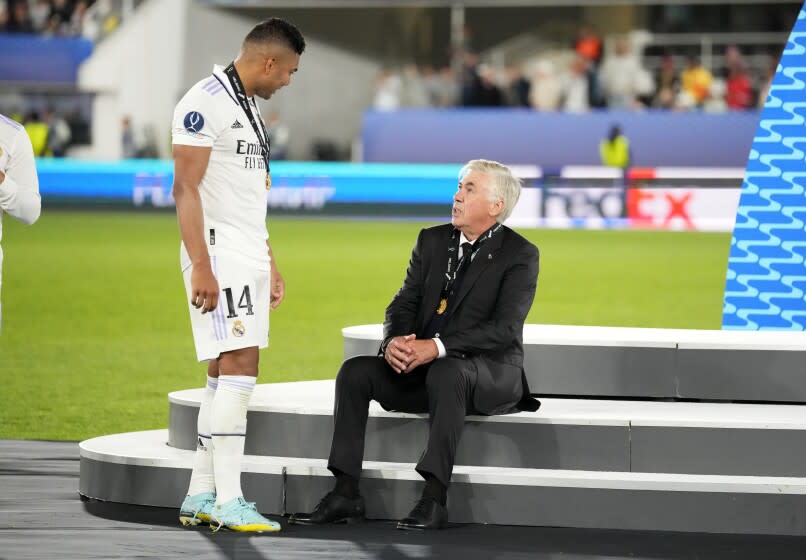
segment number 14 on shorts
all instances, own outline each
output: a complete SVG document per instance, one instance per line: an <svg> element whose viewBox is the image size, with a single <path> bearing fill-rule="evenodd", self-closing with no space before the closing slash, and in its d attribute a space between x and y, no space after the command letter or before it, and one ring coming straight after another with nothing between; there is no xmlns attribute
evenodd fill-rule
<svg viewBox="0 0 806 560"><path fill-rule="evenodd" d="M246 315L249 316L254 315L253 306L249 285L245 285L239 298L237 308L236 307L234 301L233 293L231 288L224 288L223 291L226 297L228 313L227 318L229 319L238 317L237 309L246 309Z"/></svg>

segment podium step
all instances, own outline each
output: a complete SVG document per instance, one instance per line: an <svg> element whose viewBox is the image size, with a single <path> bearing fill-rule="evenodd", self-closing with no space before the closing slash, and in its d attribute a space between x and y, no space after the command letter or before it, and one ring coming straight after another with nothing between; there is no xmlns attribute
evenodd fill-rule
<svg viewBox="0 0 806 560"><path fill-rule="evenodd" d="M457 466L448 498L452 522L591 528L789 535L806 535L806 482L804 478L501 468L497 467ZM167 429L103 436L80 443L80 493L89 499L178 508L189 481L193 452L167 446ZM310 510L334 483L323 459L247 455L244 461L242 484L246 494L264 513L279 514ZM406 515L418 496L423 483L411 463L366 462L360 487L366 500L369 519L395 519Z"/></svg>
<svg viewBox="0 0 806 560"><path fill-rule="evenodd" d="M547 395L605 397L668 398L737 401L806 402L806 379L801 374L801 365L806 359L806 339L800 331L731 331L526 324L523 333L525 372L532 390ZM371 324L342 328L345 358L360 355L375 355L382 339L382 324Z"/></svg>
<svg viewBox="0 0 806 560"><path fill-rule="evenodd" d="M556 399L541 399L542 407L537 412L488 417L469 416L457 453L457 465L543 469L651 472L768 476L801 476L806 459L806 409L803 405L706 403ZM325 459L331 446L334 381L258 384L253 394L249 409L246 446L247 454ZM410 462L419 457L427 442L427 415L386 412L375 402L371 403L365 450L365 460L388 462ZM169 444L177 448L193 450L196 444L196 421L202 390L188 390L170 393Z"/></svg>

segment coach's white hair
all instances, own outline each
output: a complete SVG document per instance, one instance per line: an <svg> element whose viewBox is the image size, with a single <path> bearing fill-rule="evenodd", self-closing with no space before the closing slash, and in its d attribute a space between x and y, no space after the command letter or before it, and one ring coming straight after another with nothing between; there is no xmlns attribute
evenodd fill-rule
<svg viewBox="0 0 806 560"><path fill-rule="evenodd" d="M503 201L503 207L497 218L497 223L503 223L511 214L520 196L521 190L521 181L513 175L511 170L506 166L496 161L480 159L470 160L461 170L458 176L462 177L471 170L486 173L491 179L489 191L489 197L491 202Z"/></svg>

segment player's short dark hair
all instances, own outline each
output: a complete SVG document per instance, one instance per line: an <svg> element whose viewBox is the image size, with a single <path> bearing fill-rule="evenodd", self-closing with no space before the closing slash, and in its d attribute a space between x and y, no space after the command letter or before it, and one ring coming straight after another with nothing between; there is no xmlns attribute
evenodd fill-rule
<svg viewBox="0 0 806 560"><path fill-rule="evenodd" d="M271 18L257 24L244 39L244 43L259 43L280 42L286 45L299 55L301 55L305 49L306 44L303 36L297 27L291 23L279 18Z"/></svg>

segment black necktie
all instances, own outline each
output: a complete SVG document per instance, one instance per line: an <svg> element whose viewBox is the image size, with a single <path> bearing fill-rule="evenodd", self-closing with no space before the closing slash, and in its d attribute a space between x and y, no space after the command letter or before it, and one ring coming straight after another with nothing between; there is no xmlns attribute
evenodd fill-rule
<svg viewBox="0 0 806 560"><path fill-rule="evenodd" d="M474 251L477 247L475 243L466 242L461 244L461 253L460 262L455 274L455 278L450 291L447 295L448 309L448 313L435 313L426 328L423 338L432 338L439 335L444 329L449 321L452 310L452 300L457 295L462 283L463 277L470 265Z"/></svg>
<svg viewBox="0 0 806 560"><path fill-rule="evenodd" d="M457 276L469 267L473 253L474 244L469 242L461 243L462 253L462 261L461 266L459 270L457 270Z"/></svg>

